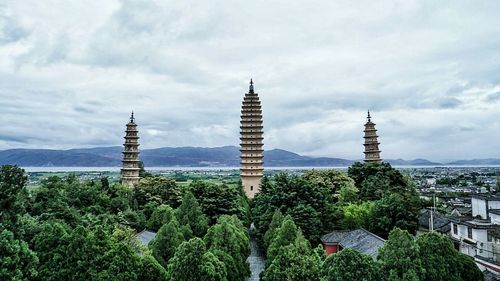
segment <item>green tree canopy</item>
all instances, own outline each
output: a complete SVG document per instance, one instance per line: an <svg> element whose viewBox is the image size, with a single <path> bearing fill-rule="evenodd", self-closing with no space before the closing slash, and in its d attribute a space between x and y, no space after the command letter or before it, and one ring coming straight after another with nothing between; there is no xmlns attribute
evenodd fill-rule
<svg viewBox="0 0 500 281"><path fill-rule="evenodd" d="M196 181L186 191L170 179L159 177L151 177L142 181L142 188L131 189L120 184L110 184L105 177L101 182L81 181L74 175L64 178L50 177L42 181L39 187L27 190L25 171L14 166L3 166L0 172L0 279L11 280L198 280L241 280L250 274L246 259L250 252L247 226L250 202L259 239L263 240L267 256L266 270L262 275L263 280L419 280L481 280L482 274L472 259L457 252L447 237L434 233L426 234L414 239L406 230L413 234L417 226L419 203L414 184L387 164L355 164L350 171L355 181L338 171L311 171L302 176L280 174L263 180L262 191L251 202L243 194L239 186ZM375 263L371 258L346 249L327 258L321 245L312 250L310 242L334 228L354 228L361 226L385 237L390 232L388 240L379 253L379 263ZM134 235L146 226L159 231L149 250L139 245ZM208 230L209 221L214 225ZM199 238L184 241L195 236Z"/></svg>
<svg viewBox="0 0 500 281"><path fill-rule="evenodd" d="M38 275L37 269L38 259L35 253L31 250L29 248L26 242L14 239L14 234L7 230L0 231L0 280L14 280L12 281L30 280Z"/></svg>
<svg viewBox="0 0 500 281"><path fill-rule="evenodd" d="M218 184L210 182L198 180L194 180L190 185L190 190L198 201L204 213L208 218L210 224L214 224L220 215L237 215L242 220L247 221L248 211L241 199L246 199L246 197L237 186L222 184Z"/></svg>
<svg viewBox="0 0 500 281"><path fill-rule="evenodd" d="M170 206L163 204L157 207L153 212L147 223L147 228L155 231L159 230L162 226L168 223L175 217L175 215L174 208L173 210Z"/></svg>
<svg viewBox="0 0 500 281"><path fill-rule="evenodd" d="M13 231L17 220L17 215L24 213L25 209L23 196L26 196L26 190L25 186L27 181L27 177L24 172L24 170L16 166L5 165L0 168L0 224L2 224Z"/></svg>
<svg viewBox="0 0 500 281"><path fill-rule="evenodd" d="M321 214L316 211L311 205L303 204L299 204L289 210L287 214L292 217L296 225L299 226L303 234L311 241L318 241L320 237L324 231L324 227Z"/></svg>
<svg viewBox="0 0 500 281"><path fill-rule="evenodd" d="M390 233L387 241L385 242L383 247L379 249L379 253L378 260L381 264L382 270L388 280L418 280L417 276L420 276L424 270L421 265L419 248L414 238L407 231L395 228Z"/></svg>
<svg viewBox="0 0 500 281"><path fill-rule="evenodd" d="M122 220L125 214L131 208L130 204L131 194L130 190L125 190L118 185L108 187L113 191L108 193L103 191L99 185L91 182L79 182L74 176L70 176L64 179L54 176L46 179L41 182L41 186L31 191L32 194L29 207L29 213L40 221L59 220L64 222L73 227L80 225L90 226L111 224L116 220ZM133 219L129 225L139 229L144 227L144 222L137 221L135 225Z"/></svg>
<svg viewBox="0 0 500 281"><path fill-rule="evenodd" d="M418 228L418 221L419 213L418 202L417 204L418 198L408 197L404 197L403 195L396 193L390 193L385 195L382 199L376 201L373 211L373 218L371 231L382 237L387 237L389 233L395 226L408 231L411 233L415 233Z"/></svg>
<svg viewBox="0 0 500 281"><path fill-rule="evenodd" d="M141 266L138 273L138 281L162 281L167 280L167 273L165 269L158 262L155 258L150 255L143 255L141 262Z"/></svg>
<svg viewBox="0 0 500 281"><path fill-rule="evenodd" d="M128 240L122 241L118 241L112 238L102 226L98 226L95 230L91 230L82 226L72 229L61 223L54 223L46 222L43 231L36 235L33 240L34 248L39 258L40 265L38 269L38 276L40 280L107 280L111 279L116 280L137 280L139 275L137 271L141 268L140 259L135 250L130 244Z"/></svg>
<svg viewBox="0 0 500 281"><path fill-rule="evenodd" d="M459 270L459 274L462 281L470 281L481 280L485 279L483 274L478 267L471 257L468 256L461 253L457 252L456 259L458 266Z"/></svg>
<svg viewBox="0 0 500 281"><path fill-rule="evenodd" d="M282 214L279 210L276 210L274 214L267 230L265 233L263 241L264 250L265 249L267 250L274 237L276 230L280 227L284 220L284 218Z"/></svg>
<svg viewBox="0 0 500 281"><path fill-rule="evenodd" d="M138 231L144 229L145 225L145 219L144 215L141 211L135 210L131 209L133 208L129 208L123 211L119 211L117 215L117 219L121 224L132 228Z"/></svg>
<svg viewBox="0 0 500 281"><path fill-rule="evenodd" d="M67 202L66 183L64 180L56 176L52 176L42 181L40 187L35 190L33 196L34 198L32 203L31 212L34 215L42 215L45 219L52 218L69 219L67 215L72 213L69 210L70 208Z"/></svg>
<svg viewBox="0 0 500 281"><path fill-rule="evenodd" d="M412 187L408 185L408 181L404 177L398 170L393 168L389 163L379 163L375 162L363 163L357 162L348 168L348 176L353 179L357 188L359 189L359 198L362 200L377 200L383 197L384 193L391 192L403 193L412 192Z"/></svg>
<svg viewBox="0 0 500 281"><path fill-rule="evenodd" d="M362 227L367 229L371 229L371 227L373 220L373 216L375 203L372 201L366 201L359 203L351 203L342 206L343 213L343 217L340 223L341 226L346 229L352 229Z"/></svg>
<svg viewBox="0 0 500 281"><path fill-rule="evenodd" d="M160 176L152 176L141 179L138 185L135 186L134 191L134 197L137 202L139 206L143 206L149 202L155 202L159 205L160 204L166 204L175 208L180 204L182 196L182 190L176 183L173 179Z"/></svg>
<svg viewBox="0 0 500 281"><path fill-rule="evenodd" d="M176 215L178 222L182 225L187 225L191 229L193 234L197 237L203 237L208 229L208 219L204 214L198 202L192 193L188 192L184 195L181 205L176 211Z"/></svg>
<svg viewBox="0 0 500 281"><path fill-rule="evenodd" d="M310 170L304 173L303 177L307 180L318 184L326 193L326 194L333 202L339 199L339 195L341 194L341 190L343 190L344 196L348 197L351 196L355 197L356 196L351 194L348 196L347 195L348 191L352 191L355 193L357 189L356 189L354 180L349 177L348 175L343 172L336 170L331 169L329 170ZM345 200L351 200L354 198L350 197L350 198L342 198Z"/></svg>
<svg viewBox="0 0 500 281"><path fill-rule="evenodd" d="M283 247L277 255L272 261L267 269L262 273L262 280L267 281L293 280L310 281L314 281L319 280L319 267L320 259L314 251L303 251L303 247L298 246L294 243Z"/></svg>
<svg viewBox="0 0 500 281"><path fill-rule="evenodd" d="M110 196L106 193L102 192L101 188L95 184L89 183L81 183L74 178L68 177L65 182L64 193L65 191L65 197L62 199L65 200L69 206L78 210L81 212L86 212L96 214L101 214L105 212L109 208Z"/></svg>
<svg viewBox="0 0 500 281"><path fill-rule="evenodd" d="M275 176L270 180L266 178L263 182L261 192L256 195L252 202L253 208L252 210L257 236L262 239L270 224L275 210L280 210L283 214L292 216L295 223L303 229L306 238L311 241L315 241L328 230L334 227L329 224L335 216L331 211L335 211L334 206L333 198L325 188L323 184L318 181L309 180L304 177L292 176L283 173Z"/></svg>
<svg viewBox="0 0 500 281"><path fill-rule="evenodd" d="M408 178L404 177L399 171L387 163L377 163L373 162L367 163L361 163L357 162L347 169L349 176L354 179L356 186L359 190L359 197L362 201L371 200L376 200L372 215L373 219L368 227L373 232L383 237L387 237L390 231L395 227L407 230L411 233L415 233L418 227L418 220L420 205L420 201L413 182Z"/></svg>
<svg viewBox="0 0 500 281"><path fill-rule="evenodd" d="M96 274L98 275L93 277L93 279L104 280L114 280L121 281L138 280L139 273L139 269L141 269L141 258L135 253L131 247L123 243L118 243L109 247L109 250L105 252L102 256L97 259L98 263L104 268Z"/></svg>
<svg viewBox="0 0 500 281"><path fill-rule="evenodd" d="M205 243L199 238L196 237L188 241L182 243L178 248L174 256L169 262L167 270L168 280L177 281L227 281L227 272L224 263L219 260L212 252L207 251Z"/></svg>
<svg viewBox="0 0 500 281"><path fill-rule="evenodd" d="M120 184L115 184L109 187L109 193L111 197L109 204L109 208L112 213L116 213L134 207L132 206L133 198L134 194L132 189L127 186Z"/></svg>
<svg viewBox="0 0 500 281"><path fill-rule="evenodd" d="M227 273L228 280L240 280L244 277L250 275L250 271L249 264L245 261L250 253L249 238L246 229L242 227L241 223L236 225L234 220L238 220L236 216L231 217L231 216L224 215L219 218L217 224L210 227L204 239L206 245L209 250L215 253L217 251L222 251L231 257L231 264L226 263Z"/></svg>
<svg viewBox="0 0 500 281"><path fill-rule="evenodd" d="M353 185L350 185L346 186L342 186L338 192L338 200L340 204L345 204L352 203L358 201L359 197L358 194L359 190Z"/></svg>
<svg viewBox="0 0 500 281"><path fill-rule="evenodd" d="M368 281L376 281L381 280L380 268L376 262L369 256L360 253L352 249L346 248L339 252L328 256L323 264L321 268L321 281L357 281L361 280Z"/></svg>
<svg viewBox="0 0 500 281"><path fill-rule="evenodd" d="M437 281L460 280L459 278L460 272L459 265L456 260L458 252L454 249L453 245L449 238L443 235L433 232L429 232L418 237L417 244L420 250L420 256L422 267L426 270L420 277L421 280L426 281Z"/></svg>
<svg viewBox="0 0 500 281"><path fill-rule="evenodd" d="M271 263L281 250L282 248L295 242L296 239L300 233L300 230L288 215L284 220L280 227L275 231L275 234L271 241L271 242L267 250L267 264Z"/></svg>
<svg viewBox="0 0 500 281"><path fill-rule="evenodd" d="M159 230L154 240L151 241L149 247L151 248L153 255L158 261L162 266L166 268L168 262L174 255L178 246L184 241L184 237L180 230L179 224L175 218L172 218L169 223L162 226Z"/></svg>

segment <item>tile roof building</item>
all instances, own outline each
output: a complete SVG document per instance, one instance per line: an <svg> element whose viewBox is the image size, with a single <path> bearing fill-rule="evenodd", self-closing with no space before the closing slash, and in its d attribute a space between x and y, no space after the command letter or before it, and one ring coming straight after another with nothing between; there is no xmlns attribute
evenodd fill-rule
<svg viewBox="0 0 500 281"><path fill-rule="evenodd" d="M451 224L450 237L455 244L455 246L460 252L469 256L474 260L481 270L486 270L495 275L500 279L500 196L492 195L488 196L478 195L473 195L471 199L472 211L472 216L450 217Z"/></svg>
<svg viewBox="0 0 500 281"><path fill-rule="evenodd" d="M142 245L147 247L150 242L151 241L155 238L157 233L155 232L150 231L146 230L144 230L142 231L136 235L136 237L139 243Z"/></svg>
<svg viewBox="0 0 500 281"><path fill-rule="evenodd" d="M442 214L438 212L433 212L433 230L443 234L447 234L450 232L451 226L451 221L447 217ZM419 221L420 231L427 232L430 228L430 224L431 210L427 209L421 209L420 212Z"/></svg>
<svg viewBox="0 0 500 281"><path fill-rule="evenodd" d="M375 259L377 258L379 249L384 245L385 240L374 234L362 228L352 230L339 230L333 231L321 237L321 240L327 254L327 255L338 252L345 248L353 249L370 256Z"/></svg>

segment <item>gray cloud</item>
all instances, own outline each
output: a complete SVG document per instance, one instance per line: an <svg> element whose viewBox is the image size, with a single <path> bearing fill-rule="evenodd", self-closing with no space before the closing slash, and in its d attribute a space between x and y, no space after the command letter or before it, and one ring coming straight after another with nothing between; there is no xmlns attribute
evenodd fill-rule
<svg viewBox="0 0 500 281"><path fill-rule="evenodd" d="M439 106L442 108L455 108L461 105L462 103L461 101L456 98L446 98L439 101Z"/></svg>
<svg viewBox="0 0 500 281"><path fill-rule="evenodd" d="M253 77L263 105L266 148L283 148L309 155L342 157L357 159L362 157L362 132L367 108L371 110L380 133L384 158L410 158L423 157L435 160L456 158L500 157L499 131L500 46L500 3L493 1L436 2L432 1L262 1L136 1L132 0L88 2L75 1L31 3L9 0L0 9L0 104L1 126L0 149L17 147L63 148L121 144L124 127L131 110L135 111L140 126L142 147L238 145L240 101L247 90L249 77Z"/></svg>
<svg viewBox="0 0 500 281"><path fill-rule="evenodd" d="M22 39L28 36L29 32L20 25L15 19L6 9L3 5L0 5L0 45L5 44L12 43Z"/></svg>
<svg viewBox="0 0 500 281"><path fill-rule="evenodd" d="M496 92L494 93L493 93L489 95L488 94L487 101L492 102L500 101L500 92Z"/></svg>

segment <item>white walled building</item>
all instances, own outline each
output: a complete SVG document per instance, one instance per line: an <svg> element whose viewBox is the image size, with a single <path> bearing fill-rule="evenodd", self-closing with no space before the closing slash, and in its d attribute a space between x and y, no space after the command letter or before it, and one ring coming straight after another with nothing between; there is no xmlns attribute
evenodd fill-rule
<svg viewBox="0 0 500 281"><path fill-rule="evenodd" d="M491 220L491 223L498 225L500 225L500 210L490 210L489 212L489 216Z"/></svg>
<svg viewBox="0 0 500 281"><path fill-rule="evenodd" d="M477 196L472 196L471 200L472 208L472 216L475 217L480 216L481 219L489 219L489 214L490 210L500 210L500 197L492 196L479 196L475 195Z"/></svg>
<svg viewBox="0 0 500 281"><path fill-rule="evenodd" d="M467 217L451 218L451 225L450 236L454 242L457 249L461 252L473 258L478 266L483 270L487 270L500 275L500 237L499 233L500 225L500 197L494 196L486 196L474 195L471 200L472 208L472 217Z"/></svg>

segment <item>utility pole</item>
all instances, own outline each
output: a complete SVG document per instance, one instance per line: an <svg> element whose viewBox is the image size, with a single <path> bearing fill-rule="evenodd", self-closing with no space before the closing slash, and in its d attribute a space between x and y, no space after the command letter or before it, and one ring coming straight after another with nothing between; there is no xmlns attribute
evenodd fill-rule
<svg viewBox="0 0 500 281"><path fill-rule="evenodd" d="M433 227L434 221L433 214L435 210L436 206L435 199L435 194L434 192L432 197L433 203L433 207L431 207L430 221L430 225L429 226L430 232L433 232L434 231Z"/></svg>

